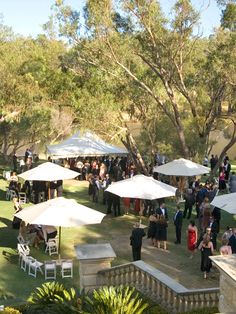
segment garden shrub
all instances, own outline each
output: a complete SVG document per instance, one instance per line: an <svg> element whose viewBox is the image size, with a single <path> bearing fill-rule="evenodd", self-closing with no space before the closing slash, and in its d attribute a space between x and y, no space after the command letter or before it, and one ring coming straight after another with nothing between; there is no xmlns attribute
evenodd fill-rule
<svg viewBox="0 0 236 314"><path fill-rule="evenodd" d="M83 309L86 313L101 314L123 313L130 314L140 314L144 313L144 310L148 308L148 304L144 302L140 296L139 292L136 291L135 288L121 286L117 287L109 286L111 287L104 287L97 290L94 290L91 296L85 296L83 305Z"/></svg>
<svg viewBox="0 0 236 314"><path fill-rule="evenodd" d="M77 313L81 313L79 305L80 303L75 291L73 288L67 289L61 284L57 282L45 282L42 286L35 289L31 294L28 300L29 307L26 311L27 314L34 314L38 313L38 314L42 313L47 314L56 313L60 314Z"/></svg>
<svg viewBox="0 0 236 314"><path fill-rule="evenodd" d="M14 308L10 307L4 307L6 308L2 311L0 312L3 314L20 314L22 313L18 310Z"/></svg>
<svg viewBox="0 0 236 314"><path fill-rule="evenodd" d="M15 297L10 293L5 291L4 289L0 288L0 300L5 300L12 299Z"/></svg>

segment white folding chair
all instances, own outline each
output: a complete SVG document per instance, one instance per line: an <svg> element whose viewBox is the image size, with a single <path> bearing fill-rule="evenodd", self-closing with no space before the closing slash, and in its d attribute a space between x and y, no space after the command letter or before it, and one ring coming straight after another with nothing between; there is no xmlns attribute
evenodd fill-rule
<svg viewBox="0 0 236 314"><path fill-rule="evenodd" d="M26 194L25 192L19 192L19 204L21 205L22 204L26 204L26 199L27 201Z"/></svg>
<svg viewBox="0 0 236 314"><path fill-rule="evenodd" d="M5 197L8 202L10 199L10 190L11 189L7 188L6 193L6 197Z"/></svg>
<svg viewBox="0 0 236 314"><path fill-rule="evenodd" d="M10 201L11 200L15 197L17 197L17 195L15 191L8 188L6 191L6 200Z"/></svg>
<svg viewBox="0 0 236 314"><path fill-rule="evenodd" d="M45 261L44 263L45 279L45 280L52 279L56 280L56 261Z"/></svg>
<svg viewBox="0 0 236 314"><path fill-rule="evenodd" d="M20 234L17 236L17 239L20 245L21 244L28 245L29 243L29 241L25 240L23 236Z"/></svg>
<svg viewBox="0 0 236 314"><path fill-rule="evenodd" d="M54 254L58 254L58 247L56 238L52 238L54 239L49 239L46 245L46 246L45 252L49 251L48 252L50 256Z"/></svg>
<svg viewBox="0 0 236 314"><path fill-rule="evenodd" d="M61 272L62 278L64 278L68 277L73 278L73 261L71 260L66 260L61 262Z"/></svg>
<svg viewBox="0 0 236 314"><path fill-rule="evenodd" d="M19 263L21 266L21 263L23 256L28 255L29 255L29 252L26 252L22 246L22 245L18 243L17 246L17 251L19 255Z"/></svg>
<svg viewBox="0 0 236 314"><path fill-rule="evenodd" d="M40 262L35 259L33 259L29 261L29 267L28 274L31 275L36 278L37 274L38 269L43 275L43 273L42 268L41 268L43 265L44 264Z"/></svg>
<svg viewBox="0 0 236 314"><path fill-rule="evenodd" d="M17 251L20 252L21 252L25 255L29 255L30 251L30 249L28 245L27 244L23 244L19 243L17 245Z"/></svg>
<svg viewBox="0 0 236 314"><path fill-rule="evenodd" d="M27 266L29 266L30 262L34 260L34 258L30 256L25 255L23 254L21 258L21 270L22 268L25 272L27 270Z"/></svg>

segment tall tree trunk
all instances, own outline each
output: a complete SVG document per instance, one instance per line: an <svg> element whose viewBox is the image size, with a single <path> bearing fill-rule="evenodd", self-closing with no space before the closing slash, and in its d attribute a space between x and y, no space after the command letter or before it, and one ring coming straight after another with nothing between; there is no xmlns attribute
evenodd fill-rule
<svg viewBox="0 0 236 314"><path fill-rule="evenodd" d="M211 174L209 179L212 180L214 176L215 176L218 169L222 162L224 157L229 149L236 143L236 122L232 120L233 124L234 124L234 128L233 133L231 137L231 139L228 144L224 147L220 154L218 161L213 170Z"/></svg>
<svg viewBox="0 0 236 314"><path fill-rule="evenodd" d="M189 150L187 145L186 142L183 128L178 126L177 129L177 131L180 142L182 149L183 154L185 159L189 159L190 157Z"/></svg>
<svg viewBox="0 0 236 314"><path fill-rule="evenodd" d="M7 163L8 160L8 158L7 154L9 146L8 143L8 129L7 125L3 122L4 124L2 130L3 128L3 136L2 151L4 159Z"/></svg>
<svg viewBox="0 0 236 314"><path fill-rule="evenodd" d="M126 140L122 140L123 143L127 149L131 154L133 161L139 172L141 172L146 175L148 175L148 171L144 161L139 150L136 142L131 133L127 130L126 136Z"/></svg>

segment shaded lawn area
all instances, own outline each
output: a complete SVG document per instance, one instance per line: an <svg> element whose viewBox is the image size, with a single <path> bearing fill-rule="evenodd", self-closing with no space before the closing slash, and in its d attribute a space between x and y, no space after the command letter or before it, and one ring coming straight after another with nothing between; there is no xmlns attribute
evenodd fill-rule
<svg viewBox="0 0 236 314"><path fill-rule="evenodd" d="M81 227L77 228L62 228L62 237L61 258L74 258L74 278L61 279L58 271L57 280L66 285L64 286L79 288L79 275L78 271L79 267L75 254L74 246L77 244L90 243L101 243L110 242L118 257L113 261L113 265L118 265L130 262L132 260L131 253L131 248L129 244L129 239L134 223L139 219L133 211L130 215L126 215L115 218L111 216L106 216L101 224ZM174 204L173 200L168 200L167 203L170 218L168 230L168 251L164 251L153 247L148 239L144 238L142 252L142 259L146 262L164 272L182 284L189 288L217 287L219 285L218 280L218 273L215 269L209 279L204 281L200 269L200 253L198 252L191 261L187 249L185 231L188 223L185 219L182 234L182 245L174 245L175 235L172 219L174 215ZM43 276L39 273L36 278L27 275L19 266L16 250L18 230L13 230L11 226L13 211L13 204L9 201L5 201L5 188L7 184L5 180L0 180L0 287L0 291L3 290L12 295L14 299L6 301L1 301L2 304L13 304L25 301L28 297L33 289L44 282ZM98 204L93 203L89 200L87 191L88 187L88 183L74 180L64 182L64 196L67 198L73 198L82 204L100 211L106 212L105 206L101 204L101 200ZM38 250L32 247L31 255L41 261L50 260L49 254L44 253L43 246ZM222 218L220 239L222 233L227 225L236 225L232 216L222 211ZM142 223L148 225L148 221L146 217L142 217ZM54 255L52 259L58 258ZM217 246L220 247L220 240Z"/></svg>

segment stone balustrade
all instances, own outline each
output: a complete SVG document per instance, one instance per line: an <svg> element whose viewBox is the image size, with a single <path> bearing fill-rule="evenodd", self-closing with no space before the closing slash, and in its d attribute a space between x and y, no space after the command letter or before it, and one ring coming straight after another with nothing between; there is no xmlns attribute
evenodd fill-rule
<svg viewBox="0 0 236 314"><path fill-rule="evenodd" d="M134 286L139 291L163 307L170 313L176 313L189 311L191 310L203 308L218 307L219 297L219 288L197 289L188 289L183 286L165 274L142 261L138 261L122 265L99 271L97 274L97 286L116 286L120 285L129 286Z"/></svg>

